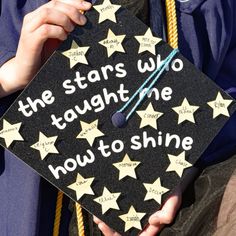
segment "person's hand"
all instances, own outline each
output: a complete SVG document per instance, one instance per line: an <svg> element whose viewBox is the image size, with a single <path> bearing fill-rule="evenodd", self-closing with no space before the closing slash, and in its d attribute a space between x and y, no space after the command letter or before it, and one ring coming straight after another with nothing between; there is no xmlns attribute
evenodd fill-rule
<svg viewBox="0 0 236 236"><path fill-rule="evenodd" d="M163 229L164 226L169 224L172 223L180 206L182 202L182 192L180 188L178 187L165 202L160 210L153 214L149 219L149 223L141 233L140 236L154 236Z"/></svg>
<svg viewBox="0 0 236 236"><path fill-rule="evenodd" d="M140 234L140 236L154 236L166 225L172 223L179 208L181 204L182 200L182 192L180 187L178 187L165 202L160 210L153 214L149 219L149 223L145 228ZM120 236L120 234L119 234L110 228L103 222L101 220L94 216L94 221L105 236Z"/></svg>
<svg viewBox="0 0 236 236"><path fill-rule="evenodd" d="M182 194L190 184L194 183L193 182L199 174L199 169L195 167L192 167L187 170L185 174L182 178L180 183L179 184L166 201L163 205L162 208L152 215L149 219L149 223L140 234L140 236L154 236L166 225L172 223L179 208L182 202ZM98 226L105 236L120 236L120 234L119 234L107 226L106 224L96 217L94 217L94 221Z"/></svg>
<svg viewBox="0 0 236 236"><path fill-rule="evenodd" d="M116 232L108 226L105 223L95 216L93 216L93 220L98 226L98 227L104 235L105 236L121 236L120 234Z"/></svg>
<svg viewBox="0 0 236 236"><path fill-rule="evenodd" d="M83 25L86 23L86 17L80 12L89 10L91 7L91 3L81 0L52 0L25 16L23 22L20 38L16 55L15 57L4 64L0 70L0 86L3 93L8 94L24 88L33 77L40 67L42 60L42 52L44 47L48 48L46 44L50 42L50 49L51 53L58 45L56 42L65 40L70 32L73 31L76 24ZM48 39L54 39L53 43Z"/></svg>

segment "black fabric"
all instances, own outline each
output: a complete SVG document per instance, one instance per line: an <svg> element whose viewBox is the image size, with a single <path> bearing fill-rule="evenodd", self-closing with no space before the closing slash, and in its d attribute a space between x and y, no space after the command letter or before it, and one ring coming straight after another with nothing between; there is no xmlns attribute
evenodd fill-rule
<svg viewBox="0 0 236 236"><path fill-rule="evenodd" d="M120 0L119 3L121 5L129 10L137 17L143 22L148 25L149 25L149 1L147 0Z"/></svg>
<svg viewBox="0 0 236 236"><path fill-rule="evenodd" d="M39 211L38 210L39 214L38 220L39 218L38 225L39 225L38 230L38 236L47 236L52 235L53 231L53 227L52 226L54 222L55 213L56 207L55 203L57 198L57 189L54 187L52 187L48 188L49 182L42 178L40 180L40 191L39 202L40 202L39 206L40 210ZM45 217L44 211L45 213L48 209L52 209L51 210L47 215L47 217ZM49 196L52 201L46 201L46 200ZM46 231L48 233L45 235ZM47 189L47 191L44 190Z"/></svg>
<svg viewBox="0 0 236 236"><path fill-rule="evenodd" d="M194 236L204 235L205 236L210 236L214 234L215 228L216 219L224 192L227 184L232 174L236 168L236 155L225 161L220 163L209 167L205 169L197 179L194 184L188 187L186 191L183 196L183 203L179 212L173 224L164 228L160 235L163 236L185 236L189 235Z"/></svg>
<svg viewBox="0 0 236 236"><path fill-rule="evenodd" d="M49 187L50 183L44 179L42 178L41 177L40 184L40 195L39 199L40 203L40 209L39 213L42 213L38 216L39 220L38 224L39 224L37 236L49 236L53 235L53 227L55 218L56 204L57 197L58 191L53 185ZM62 217L61 219L59 231L60 232L59 236L67 236L69 231L69 224L71 220L72 211L69 207L70 199L65 195L63 195L62 207L61 212ZM52 201L47 201L48 198L52 199L50 200ZM50 211L47 210L50 209ZM46 215L47 217L44 216Z"/></svg>

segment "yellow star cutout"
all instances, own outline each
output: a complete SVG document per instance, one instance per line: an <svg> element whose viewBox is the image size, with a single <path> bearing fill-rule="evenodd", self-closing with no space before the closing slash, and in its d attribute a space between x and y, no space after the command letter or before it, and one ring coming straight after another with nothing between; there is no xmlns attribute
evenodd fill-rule
<svg viewBox="0 0 236 236"><path fill-rule="evenodd" d="M125 223L125 232L132 228L132 227L136 228L140 230L142 229L141 220L146 214L147 213L137 212L133 206L131 206L127 214L121 215L118 217L121 218Z"/></svg>
<svg viewBox="0 0 236 236"><path fill-rule="evenodd" d="M77 43L73 40L72 44L70 49L62 53L62 54L68 58L69 58L70 62L70 68L72 68L77 64L79 63L88 65L88 62L85 56L87 51L88 51L89 47L79 47Z"/></svg>
<svg viewBox="0 0 236 236"><path fill-rule="evenodd" d="M114 209L118 210L120 209L117 203L117 200L121 193L112 193L105 187L104 187L102 196L99 197L94 199L95 202L99 203L102 207L102 214L104 214L110 209Z"/></svg>
<svg viewBox="0 0 236 236"><path fill-rule="evenodd" d="M55 143L58 136L48 137L46 137L43 133L39 132L39 138L38 142L32 145L31 148L38 150L40 152L41 160L44 160L46 156L50 153L53 154L57 154L59 153L55 146Z"/></svg>
<svg viewBox="0 0 236 236"><path fill-rule="evenodd" d="M99 43L105 47L106 47L108 56L109 57L115 52L121 52L125 53L125 51L122 45L122 43L126 35L115 35L109 28L107 38L99 42Z"/></svg>
<svg viewBox="0 0 236 236"><path fill-rule="evenodd" d="M122 5L116 5L111 3L110 0L104 0L103 4L94 6L95 10L99 13L99 23L100 23L106 20L109 20L114 22L117 23L116 19L116 15L115 14L117 11L121 6Z"/></svg>
<svg viewBox="0 0 236 236"><path fill-rule="evenodd" d="M170 164L167 169L166 172L174 171L180 176L178 177L182 177L183 173L185 169L191 167L192 165L192 164L185 160L185 151L183 152L177 156L172 155L168 154L168 157L170 161Z"/></svg>
<svg viewBox="0 0 236 236"><path fill-rule="evenodd" d="M13 141L24 141L23 137L20 135L19 131L22 123L11 124L4 119L3 120L3 128L0 132L0 137L4 139L7 148L11 145Z"/></svg>
<svg viewBox="0 0 236 236"><path fill-rule="evenodd" d="M223 98L220 92L218 92L216 99L214 101L208 102L208 104L213 110L213 119L220 115L224 115L228 117L230 116L229 114L228 107L233 101L234 100L227 99L223 99Z"/></svg>
<svg viewBox="0 0 236 236"><path fill-rule="evenodd" d="M124 177L129 176L136 179L137 177L136 178L135 168L141 163L137 161L131 161L128 155L126 154L123 160L121 161L123 162L120 162L113 164L119 171L119 180L123 179Z"/></svg>
<svg viewBox="0 0 236 236"><path fill-rule="evenodd" d="M187 99L188 98L184 98L183 102L182 102L181 106L171 108L179 115L178 120L178 124L182 123L183 121L187 120L193 123L195 123L194 114L194 112L200 107L198 106L194 106L190 105Z"/></svg>
<svg viewBox="0 0 236 236"><path fill-rule="evenodd" d="M153 54L156 55L156 45L163 39L156 37L154 37L152 33L150 28L148 28L148 29L144 35L140 36L135 36L136 39L139 43L140 45L138 54L143 52L148 51Z"/></svg>
<svg viewBox="0 0 236 236"><path fill-rule="evenodd" d="M141 118L142 119L141 121L140 128L142 128L149 125L155 129L157 129L157 119L161 117L164 114L162 113L154 110L152 103L149 103L148 107L145 109L147 110L137 111L137 113Z"/></svg>
<svg viewBox="0 0 236 236"><path fill-rule="evenodd" d="M85 178L78 173L77 175L76 182L75 182L67 187L75 191L76 193L76 197L78 201L82 196L86 194L90 195L94 195L94 193L91 187L91 185L95 178L94 177L90 178Z"/></svg>
<svg viewBox="0 0 236 236"><path fill-rule="evenodd" d="M82 130L78 135L77 138L80 139L86 139L90 145L91 147L93 144L95 139L98 137L104 136L104 135L98 128L98 120L95 120L94 122L88 123L81 121L80 122Z"/></svg>
<svg viewBox="0 0 236 236"><path fill-rule="evenodd" d="M169 191L170 190L166 188L161 185L161 181L159 177L155 182L151 184L149 183L145 183L143 184L145 187L147 191L147 193L144 200L146 201L152 199L156 201L157 203L161 204L162 199L162 195Z"/></svg>

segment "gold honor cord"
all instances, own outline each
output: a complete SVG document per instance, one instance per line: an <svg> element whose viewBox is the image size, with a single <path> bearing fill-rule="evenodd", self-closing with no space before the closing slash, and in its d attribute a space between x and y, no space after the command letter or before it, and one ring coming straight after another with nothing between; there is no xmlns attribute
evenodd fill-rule
<svg viewBox="0 0 236 236"><path fill-rule="evenodd" d="M61 215L63 200L63 193L60 191L58 191L56 205L55 215L54 222L53 232L53 236L59 236L60 228Z"/></svg>
<svg viewBox="0 0 236 236"><path fill-rule="evenodd" d="M59 236L60 232L61 213L62 212L63 200L63 193L60 191L58 191L55 214L53 232L53 236ZM83 219L82 209L80 205L81 204L75 203L76 215L77 222L78 234L80 236L85 236L84 228L84 224Z"/></svg>
<svg viewBox="0 0 236 236"><path fill-rule="evenodd" d="M178 35L177 24L176 9L175 0L165 0L166 6L167 27L168 44L175 49L178 48ZM58 191L58 194L57 198L55 216L54 223L53 236L59 236L60 223L62 206L63 194L61 191ZM77 203L75 203L76 212L77 220L78 234L79 236L83 236L85 235L84 230L84 226L82 210L81 206Z"/></svg>
<svg viewBox="0 0 236 236"><path fill-rule="evenodd" d="M82 209L80 205L81 204L75 203L76 213L77 222L78 234L80 236L85 236L84 228L84 224L83 219Z"/></svg>
<svg viewBox="0 0 236 236"><path fill-rule="evenodd" d="M168 44L175 49L178 48L178 35L177 24L176 9L175 0L166 0L166 10L167 24L167 28Z"/></svg>

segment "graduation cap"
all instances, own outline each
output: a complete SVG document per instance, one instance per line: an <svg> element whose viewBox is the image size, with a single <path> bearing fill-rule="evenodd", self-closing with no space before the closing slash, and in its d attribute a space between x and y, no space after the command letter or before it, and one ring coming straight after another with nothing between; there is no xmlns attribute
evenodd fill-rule
<svg viewBox="0 0 236 236"><path fill-rule="evenodd" d="M159 208L161 204L181 180L187 169L193 165L236 109L235 101L195 67L179 53L153 34L150 29L125 9L118 5L106 0L98 1L92 10L87 13L88 22L85 27L77 27L53 54L28 86L21 94L0 121L0 140L1 144L34 169L42 176L70 197L123 235L136 235L146 224L150 215Z"/></svg>

